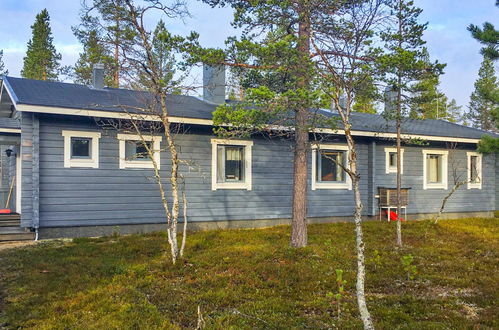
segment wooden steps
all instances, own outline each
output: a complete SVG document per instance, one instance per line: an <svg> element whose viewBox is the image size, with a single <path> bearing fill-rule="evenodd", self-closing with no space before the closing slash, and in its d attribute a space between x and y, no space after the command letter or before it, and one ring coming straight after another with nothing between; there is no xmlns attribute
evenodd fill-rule
<svg viewBox="0 0 499 330"><path fill-rule="evenodd" d="M35 236L35 233L31 232L27 229L20 227L20 214L2 214L0 217L0 242L9 241L34 240Z"/></svg>

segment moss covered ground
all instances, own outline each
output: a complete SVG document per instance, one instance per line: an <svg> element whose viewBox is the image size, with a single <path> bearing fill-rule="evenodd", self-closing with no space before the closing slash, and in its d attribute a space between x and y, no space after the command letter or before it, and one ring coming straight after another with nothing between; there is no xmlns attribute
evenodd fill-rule
<svg viewBox="0 0 499 330"><path fill-rule="evenodd" d="M198 324L198 305L207 329L229 328L236 329L360 328L355 297L355 273L354 226L350 223L309 225L309 247L298 250L289 248L290 226L283 226L265 229L208 231L189 234L185 259L172 266L166 253L168 249L165 233L159 233L43 242L37 245L0 251L0 328L79 329L121 329L194 328ZM395 248L395 224L386 222L365 222L368 304L377 329L475 329L499 328L499 219L482 219L442 220L436 225L429 221L409 222L403 224L404 248ZM336 269L343 269L346 282L339 316L337 310ZM405 267L400 259L414 257L410 267Z"/></svg>

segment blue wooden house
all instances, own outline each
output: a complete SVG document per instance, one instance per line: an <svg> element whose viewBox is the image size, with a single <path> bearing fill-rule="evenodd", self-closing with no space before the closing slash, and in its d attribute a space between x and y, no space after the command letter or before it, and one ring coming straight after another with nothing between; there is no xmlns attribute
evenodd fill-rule
<svg viewBox="0 0 499 330"><path fill-rule="evenodd" d="M122 234L164 229L165 218L156 183L152 178L151 161L143 157L129 157L140 152L140 143L134 144L138 137L98 124L104 119L126 120L130 114L122 108L140 105L147 96L145 92L102 87L102 83L91 86L3 77L0 92L0 152L9 159L1 164L7 178L2 181L3 193L12 192L8 207L21 217L7 219L11 233L37 232L40 238L90 236L109 234L118 229ZM193 229L212 228L257 227L288 223L291 216L293 160L292 144L289 140L259 136L250 139L232 140L219 139L212 132L212 113L224 97L224 88L220 82L220 75L211 77L207 75L204 99L189 96L173 95L167 100L171 121L183 124L183 133L176 138L181 158L196 166L182 167L187 186L189 227ZM474 216L492 216L499 205L499 161L494 155L484 156L475 152L478 141L487 132L440 120L406 120L403 124L403 138L418 140L419 144L404 143L402 152L402 186L410 188L407 209L409 218L424 218L438 211L442 199L453 186L456 168L462 178L468 178L468 182L451 197L445 209L447 217ZM342 131L325 131L319 143L313 145L309 154L308 217L310 223L349 220L354 210L352 191L348 176L330 160L346 161L347 148ZM366 218L379 216L379 187L395 187L396 162L394 125L377 114L353 113L353 132L358 148L364 214ZM167 151L156 154L163 170L169 168ZM164 142L160 134L149 142L160 147Z"/></svg>

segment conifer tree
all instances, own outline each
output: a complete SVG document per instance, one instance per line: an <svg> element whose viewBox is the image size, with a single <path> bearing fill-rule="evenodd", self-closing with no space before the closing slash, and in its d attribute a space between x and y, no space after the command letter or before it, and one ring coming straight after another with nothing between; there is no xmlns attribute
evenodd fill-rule
<svg viewBox="0 0 499 330"><path fill-rule="evenodd" d="M57 80L59 74L61 55L57 52L53 43L52 30L51 32L49 12L44 8L40 13L36 15L35 23L31 26L32 30L32 37L28 42L27 51L21 73L21 77L40 80Z"/></svg>
<svg viewBox="0 0 499 330"><path fill-rule="evenodd" d="M417 21L422 10L414 6L414 2L410 0L391 0L389 2L395 17L395 24L391 29L381 34L381 39L385 43L386 53L378 57L377 63L383 79L393 93L394 99L389 101L393 106L388 107L389 111L385 111L385 116L389 119L394 119L396 123L397 167L397 215L401 214L400 198L401 194L401 126L403 117L408 113L411 88L414 82L420 79L425 75L434 74L441 74L445 65L437 63L428 63L428 53L424 46L425 42L422 38L423 34L427 27L427 23L421 24ZM401 222L398 216L396 244L402 247Z"/></svg>
<svg viewBox="0 0 499 330"><path fill-rule="evenodd" d="M353 108L353 111L358 112L376 114L377 112L375 103L379 96L378 90L374 83L374 79L372 75L365 75L365 77L359 85L355 93Z"/></svg>
<svg viewBox="0 0 499 330"><path fill-rule="evenodd" d="M5 65L3 61L3 50L0 50L0 76L3 75L8 75L8 71L9 70L5 69Z"/></svg>
<svg viewBox="0 0 499 330"><path fill-rule="evenodd" d="M472 126L477 128L499 132L494 116L494 112L498 111L499 106L499 102L497 101L499 93L499 84L497 76L496 76L493 62L489 58L484 58L481 65L478 78L475 83L475 88L470 97L470 102L468 107L469 111L467 116L470 121Z"/></svg>
<svg viewBox="0 0 499 330"><path fill-rule="evenodd" d="M86 35L82 36L81 41L83 44L83 51L80 55L78 60L74 68L75 83L90 85L92 81L92 72L94 64L103 62L105 70L105 86L113 86L114 80L113 70L114 66L114 61L112 57L99 39L98 34L96 30L92 30Z"/></svg>
<svg viewBox="0 0 499 330"><path fill-rule="evenodd" d="M125 23L128 19L127 15L131 14L126 9L126 0L83 0L80 18L80 24L72 27L74 35L81 41L88 40L93 31L97 31L96 37L99 42L105 49L105 54L112 56L113 62L112 71L113 79L110 86L117 87L124 84L123 81L127 72L126 61L123 55L123 49L129 46L133 41L135 33L132 28Z"/></svg>
<svg viewBox="0 0 499 330"><path fill-rule="evenodd" d="M467 29L471 32L473 38L480 42L484 46L480 51L483 56L493 61L499 59L499 30L495 29L494 25L486 21L481 28L474 24L470 24ZM499 0L496 0L496 6L499 7Z"/></svg>
<svg viewBox="0 0 499 330"><path fill-rule="evenodd" d="M409 117L416 119L440 119L452 122L457 122L460 117L461 107L457 105L454 99L449 101L448 97L438 89L439 83L439 79L438 75L430 74L431 75L426 75L412 86L412 92L410 98L410 110Z"/></svg>

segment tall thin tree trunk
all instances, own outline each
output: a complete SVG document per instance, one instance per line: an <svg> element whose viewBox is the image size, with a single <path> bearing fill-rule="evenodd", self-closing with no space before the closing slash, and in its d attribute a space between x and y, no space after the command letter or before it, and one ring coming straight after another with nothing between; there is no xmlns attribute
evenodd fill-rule
<svg viewBox="0 0 499 330"><path fill-rule="evenodd" d="M357 262L356 292L359 311L365 329L374 329L370 313L367 306L365 294L365 261L363 236L362 225L362 211L363 207L361 199L361 195L359 182L360 178L357 168L357 158L355 144L350 132L350 128L346 126L345 133L349 150L349 167L351 174L352 185L354 193L355 205L354 219L355 223L356 240Z"/></svg>
<svg viewBox="0 0 499 330"><path fill-rule="evenodd" d="M397 163L396 184L397 213L397 225L396 242L397 246L402 247L401 217L401 151L401 101L402 103L401 86L402 80L400 71L398 75L397 98L396 128ZM399 18L398 22L399 36L403 34L401 17ZM402 48L402 38L399 38L399 47ZM399 0L399 10L401 10L402 2L403 1Z"/></svg>
<svg viewBox="0 0 499 330"><path fill-rule="evenodd" d="M307 122L308 116L308 103L304 100L302 104L298 105L295 116L295 125L294 174L292 216L292 225L291 246L296 247L303 247L307 245L307 173L308 163L307 154L309 142L309 135ZM305 58L309 56L310 48L310 21L309 14L306 7L303 5L300 11L301 19L299 23L298 38L297 50ZM300 62L298 66L297 71L299 78L297 84L298 89L308 89L310 83L307 62Z"/></svg>

